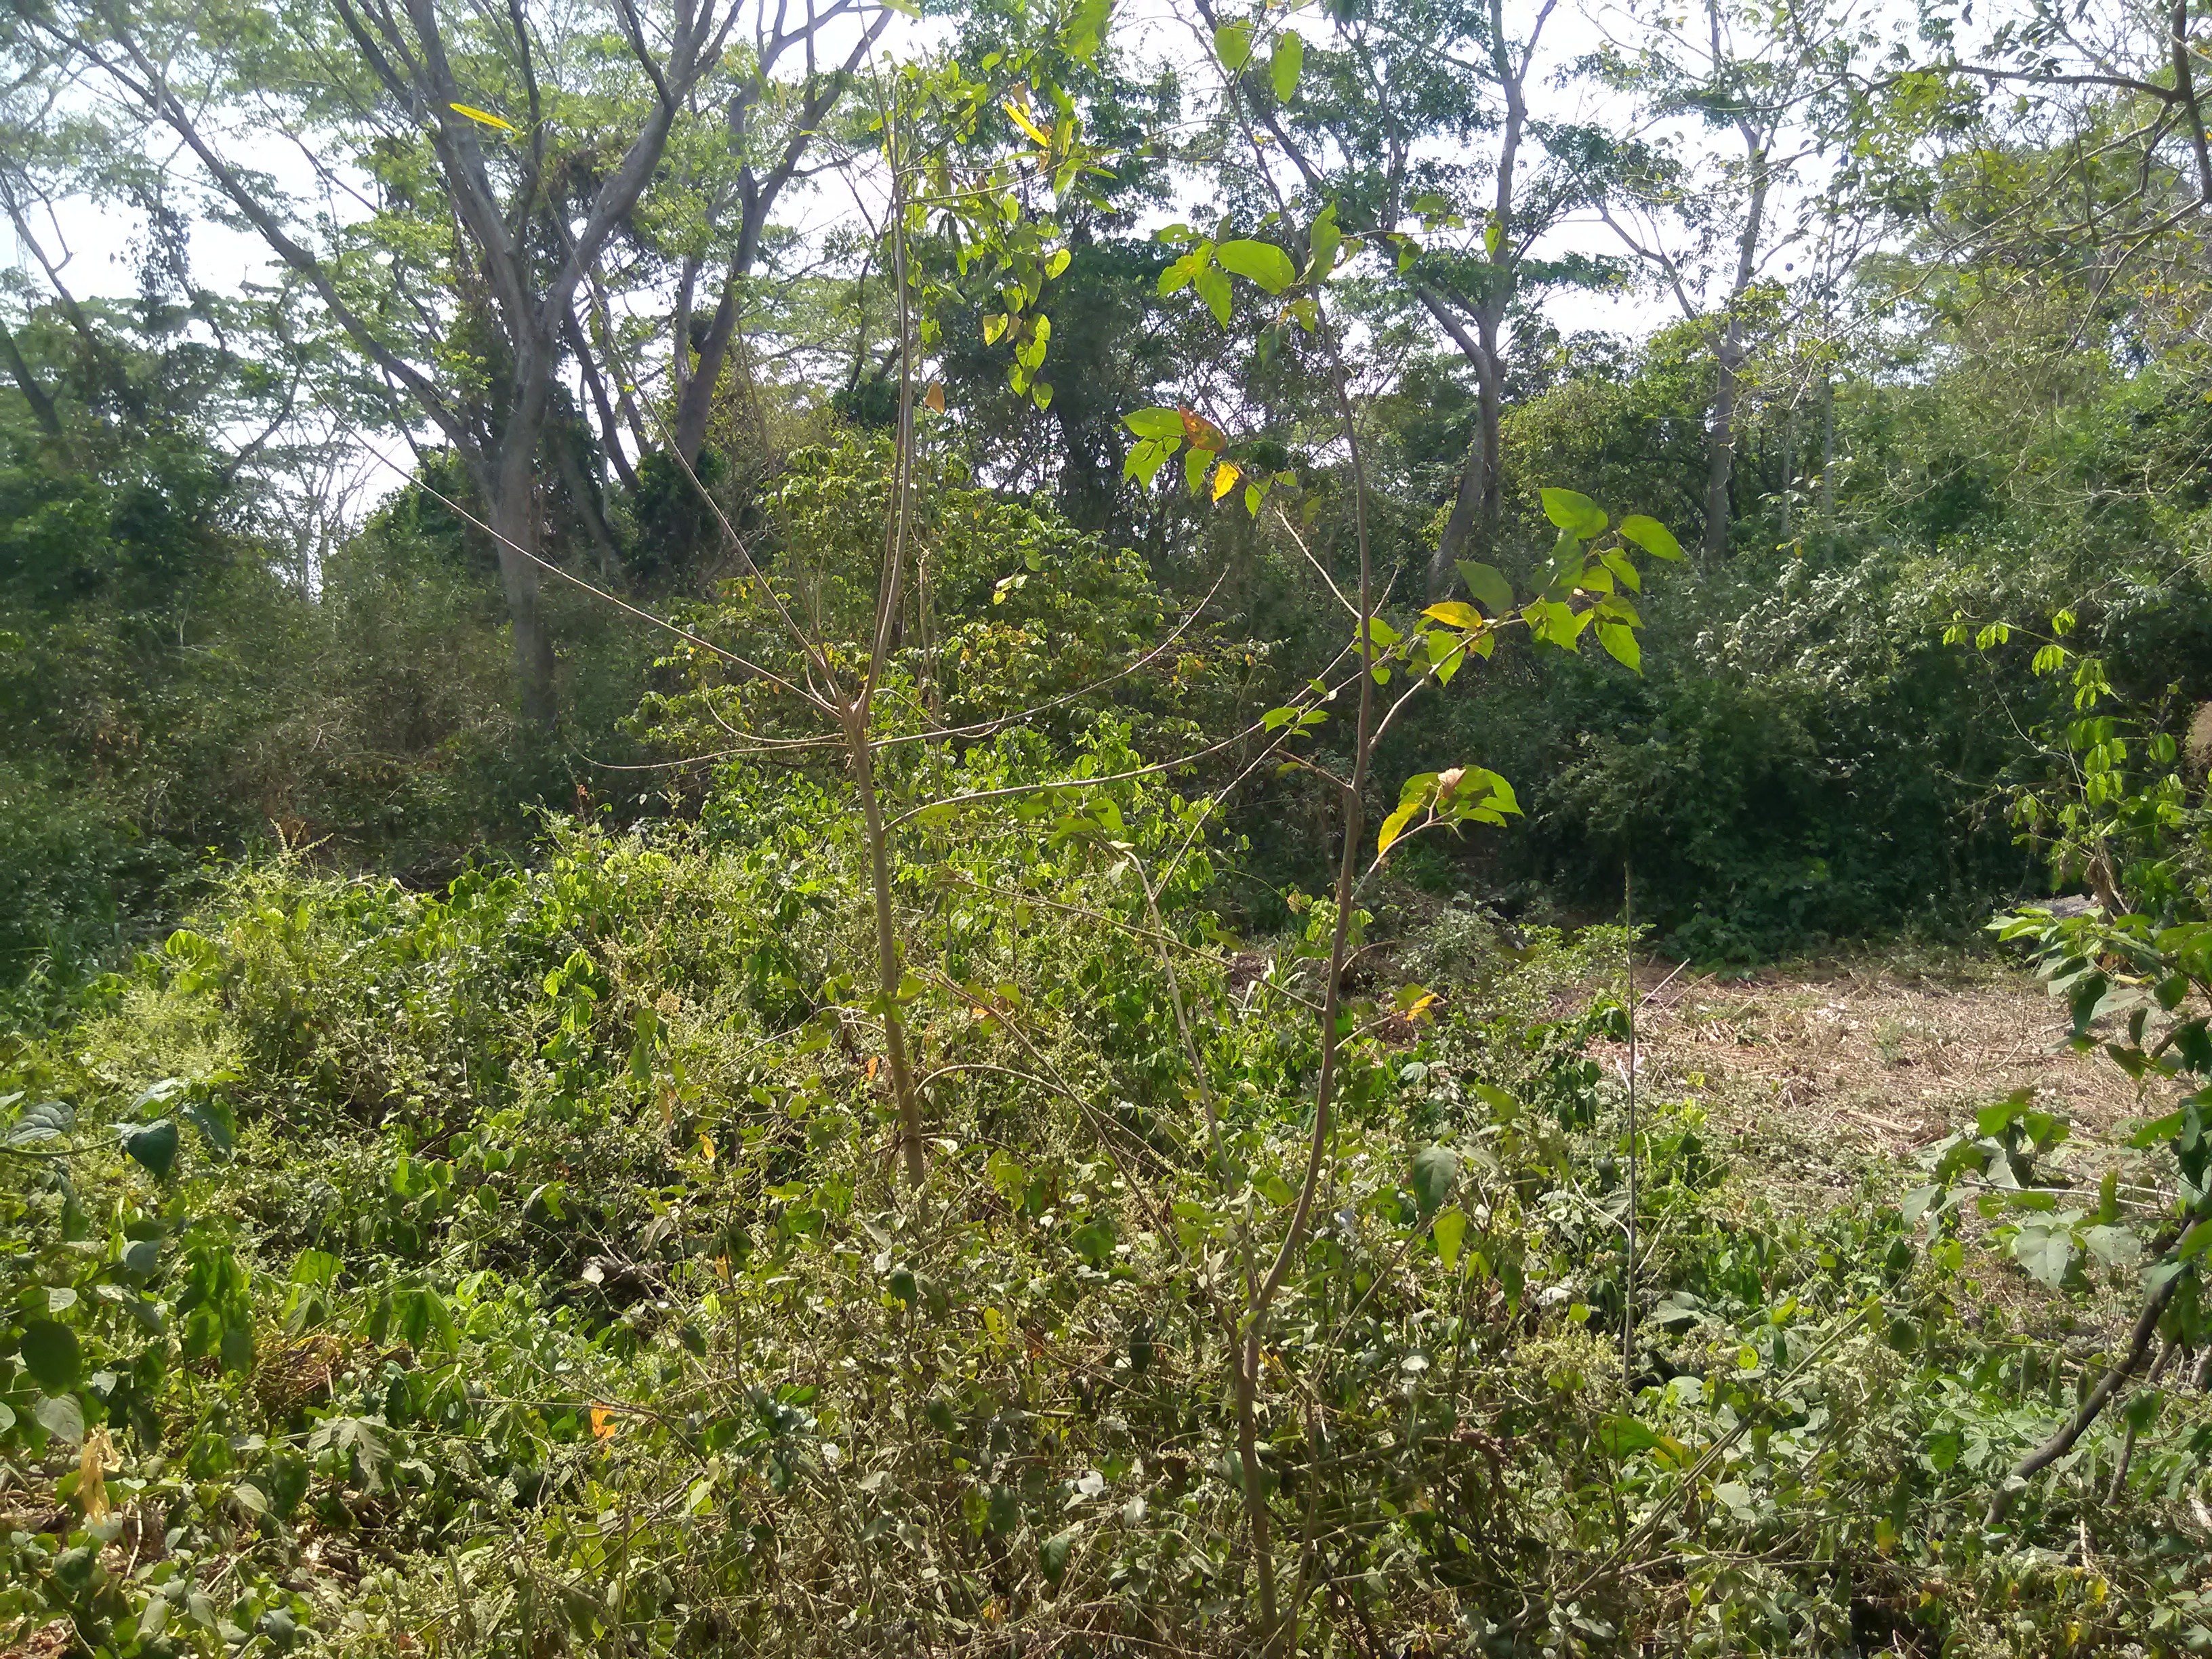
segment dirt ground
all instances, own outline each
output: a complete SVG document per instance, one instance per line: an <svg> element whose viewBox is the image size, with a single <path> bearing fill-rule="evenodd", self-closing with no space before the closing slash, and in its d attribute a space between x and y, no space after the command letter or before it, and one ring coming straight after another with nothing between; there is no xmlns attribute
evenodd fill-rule
<svg viewBox="0 0 2212 1659"><path fill-rule="evenodd" d="M1654 961L1638 969L1639 1077L1656 1098L1692 1097L1706 1110L1712 1129L1741 1145L1739 1168L1753 1164L1776 1201L1818 1204L1858 1190L1869 1174L1903 1190L1925 1179L1917 1172L1925 1150L1970 1121L1976 1108L2027 1087L2073 1124L2073 1139L2051 1160L2053 1168L2087 1184L2117 1162L2124 1179L2142 1157L2123 1147L2126 1127L2154 1109L2109 1060L2069 1049L2065 1008L2032 978L1998 963L1963 958L1913 965L1845 962L1788 964L1745 977L1713 978ZM1626 1062L1626 1044L1611 1045L1601 1057L1617 1073Z"/></svg>

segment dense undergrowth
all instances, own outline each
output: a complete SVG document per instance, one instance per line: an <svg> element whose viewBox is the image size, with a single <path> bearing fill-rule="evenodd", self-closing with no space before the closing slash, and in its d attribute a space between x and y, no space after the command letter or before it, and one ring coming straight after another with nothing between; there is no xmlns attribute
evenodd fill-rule
<svg viewBox="0 0 2212 1659"><path fill-rule="evenodd" d="M74 1026L7 1039L0 1620L114 1656L231 1652L1231 1654L1247 1644L1250 1570L1224 1324L1297 1181L1316 1042L1309 1001L1328 940L1325 902L1274 940L1232 940L1209 908L1215 854L1194 810L1157 779L1095 786L1044 815L908 848L897 889L910 969L904 1011L931 1115L927 1187L898 1191L878 1023L848 975L866 953L864 848L835 793L736 768L704 826L621 834L563 822L536 866L481 865L435 893L279 862L241 868L193 925L106 982ZM1620 1338L1628 1179L1619 931L1518 936L1456 907L1357 964L1334 1182L1271 1325L1257 1452L1304 1653L2187 1652L2212 1643L2188 1506L2211 1424L2197 1398L2140 1395L1990 1522L1990 1494L2099 1368L2058 1308L2008 1325L1954 1216L1908 1227L1885 1182L1833 1213L1776 1209L1681 1098L1639 1102L1634 1347L1625 1383ZM971 756L967 782L1040 775L1013 738ZM1132 759L1109 726L1076 771L1102 777ZM1204 1077L1184 1066L1166 963L1195 1030ZM1430 994L1386 963L1442 969Z"/></svg>

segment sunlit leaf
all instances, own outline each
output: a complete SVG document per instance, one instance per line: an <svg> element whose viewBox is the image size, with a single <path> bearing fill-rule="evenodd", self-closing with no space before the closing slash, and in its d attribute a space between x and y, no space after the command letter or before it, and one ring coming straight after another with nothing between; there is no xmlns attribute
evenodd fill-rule
<svg viewBox="0 0 2212 1659"><path fill-rule="evenodd" d="M1272 295L1280 295L1296 281L1296 269L1289 255L1275 245L1257 240L1242 240L1219 243L1215 256L1219 264L1227 270L1251 280Z"/></svg>
<svg viewBox="0 0 2212 1659"><path fill-rule="evenodd" d="M1471 561L1458 561L1456 568L1476 603L1491 616L1504 616L1513 609L1512 587L1501 571L1490 564Z"/></svg>
<svg viewBox="0 0 2212 1659"><path fill-rule="evenodd" d="M1048 135L1036 125L1026 111L1012 99L1003 99L1000 105L1016 125L1040 148L1049 149L1052 143Z"/></svg>
<svg viewBox="0 0 2212 1659"><path fill-rule="evenodd" d="M1620 526L1620 534L1654 556L1664 559L1679 561L1685 556L1674 536L1660 522L1645 515L1632 514L1623 519Z"/></svg>
<svg viewBox="0 0 2212 1659"><path fill-rule="evenodd" d="M1610 523L1607 514L1588 497L1571 489L1546 487L1540 490L1544 513L1548 520L1561 529L1586 541L1603 533Z"/></svg>
<svg viewBox="0 0 2212 1659"><path fill-rule="evenodd" d="M517 130L512 123L492 112L476 106L459 102L453 102L448 106L454 112L480 125L513 134Z"/></svg>
<svg viewBox="0 0 2212 1659"><path fill-rule="evenodd" d="M1289 102L1297 89L1303 65L1304 45L1302 36L1294 30L1286 30L1278 40L1271 57L1270 73L1272 88L1278 102Z"/></svg>

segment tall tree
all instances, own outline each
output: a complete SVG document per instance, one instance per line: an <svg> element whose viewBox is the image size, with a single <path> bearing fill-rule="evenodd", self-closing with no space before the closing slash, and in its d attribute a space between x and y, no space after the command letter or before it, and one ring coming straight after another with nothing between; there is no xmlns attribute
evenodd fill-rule
<svg viewBox="0 0 2212 1659"><path fill-rule="evenodd" d="M459 454L482 501L496 549L525 717L542 727L556 715L555 654L540 610L540 465L579 286L652 184L674 129L737 24L741 5L672 0L665 14L644 14L629 0L538 23L514 0L502 9L441 8L435 0L335 0L331 10L264 12L67 0L44 21L43 37L144 131L173 134L222 208L252 228L404 404ZM351 218L315 216L266 170L275 143L289 143L330 202L360 204Z"/></svg>
<svg viewBox="0 0 2212 1659"><path fill-rule="evenodd" d="M1627 145L1621 184L1600 207L1601 216L1689 320L1711 319L1713 387L1708 418L1703 544L1709 556L1729 548L1742 377L1760 330L1762 303L1779 297L1770 274L1775 261L1808 234L1810 204L1781 200L1819 140L1808 111L1840 79L1837 52L1844 34L1821 0L1789 10L1706 0L1693 26L1664 5L1632 3L1607 17L1614 36L1596 60L1605 80L1638 98L1644 121L1656 125L1688 120L1706 133L1723 133L1737 149L1686 161L1666 146Z"/></svg>
<svg viewBox="0 0 2212 1659"><path fill-rule="evenodd" d="M787 189L801 176L834 109L892 16L890 8L845 0L818 7L810 0L803 18L786 27L787 7L780 3L771 21L763 10L750 52L696 90L695 100L720 108L720 123L701 122L701 157L686 216L709 233L709 240L695 243L679 257L671 341L676 409L672 434L674 448L687 465L696 462L706 436L716 384L744 313L744 288L761 257L770 216ZM833 24L848 16L860 20L855 37L842 60L824 64L821 52ZM698 316L701 282L711 273L718 279L719 297L702 323ZM804 60L801 74L794 80L778 80L778 65L795 52Z"/></svg>
<svg viewBox="0 0 2212 1659"><path fill-rule="evenodd" d="M1503 0L1378 0L1333 11L1330 34L1309 54L1302 38L1279 33L1271 52L1251 51L1242 78L1249 108L1290 161L1315 203L1334 202L1345 230L1379 240L1395 260L1387 302L1418 307L1466 362L1477 381L1476 428L1427 580L1432 599L1449 591L1462 556L1495 543L1501 516L1501 437L1510 315L1549 286L1590 281L1601 269L1587 258L1544 259L1537 243L1598 188L1609 152L1601 135L1584 125L1545 118L1528 100L1556 0L1542 0L1523 29L1510 27ZM1205 21L1239 58L1255 27L1201 0Z"/></svg>

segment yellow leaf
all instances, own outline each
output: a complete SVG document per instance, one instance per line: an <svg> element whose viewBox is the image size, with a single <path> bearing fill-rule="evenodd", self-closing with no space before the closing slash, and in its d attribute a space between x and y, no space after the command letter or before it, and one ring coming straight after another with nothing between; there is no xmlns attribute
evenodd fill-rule
<svg viewBox="0 0 2212 1659"><path fill-rule="evenodd" d="M1462 601L1449 600L1431 605L1423 611L1424 616L1451 627L1471 630L1480 629L1483 624L1483 617L1475 607Z"/></svg>
<svg viewBox="0 0 2212 1659"><path fill-rule="evenodd" d="M1051 146L1049 137L1034 124L1026 112L1012 100L1002 100L1002 106L1020 130L1041 148L1049 149Z"/></svg>
<svg viewBox="0 0 2212 1659"><path fill-rule="evenodd" d="M614 1412L605 1407L595 1406L591 1408L590 1417L592 1434L596 1439L604 1440L611 1438L617 1431Z"/></svg>
<svg viewBox="0 0 2212 1659"><path fill-rule="evenodd" d="M945 393L942 382L933 382L929 386L924 399L928 407L938 412L943 412L946 405Z"/></svg>
<svg viewBox="0 0 2212 1659"><path fill-rule="evenodd" d="M482 125L508 132L517 131L513 124L495 114L477 107L454 101L448 106L453 111Z"/></svg>
<svg viewBox="0 0 2212 1659"><path fill-rule="evenodd" d="M1241 477L1241 471L1232 463L1224 460L1217 467L1213 480L1212 495L1214 501L1218 502L1235 488Z"/></svg>
<svg viewBox="0 0 2212 1659"><path fill-rule="evenodd" d="M716 1150L714 1144L710 1136L702 1133L701 1139L700 1148L701 1156L704 1161L711 1164L715 1160Z"/></svg>
<svg viewBox="0 0 2212 1659"><path fill-rule="evenodd" d="M1201 416L1186 407L1179 407L1177 411L1182 425L1185 441L1193 449L1218 452L1225 448L1226 440L1220 429Z"/></svg>
<svg viewBox="0 0 2212 1659"><path fill-rule="evenodd" d="M77 1498L87 1522L95 1523L104 1519L110 1510L105 1484L105 1473L121 1465L106 1428L94 1428L87 1434L80 1456Z"/></svg>

